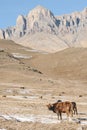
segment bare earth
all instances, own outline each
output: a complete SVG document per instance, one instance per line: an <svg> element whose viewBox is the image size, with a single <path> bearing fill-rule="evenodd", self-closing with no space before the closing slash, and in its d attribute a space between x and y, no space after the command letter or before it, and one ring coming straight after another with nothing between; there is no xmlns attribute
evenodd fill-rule
<svg viewBox="0 0 87 130"><path fill-rule="evenodd" d="M35 50L33 50L30 48L26 48L19 45L15 44L11 41L0 40L0 130L55 130L87 130L87 49L81 48L75 49L73 48L64 50L54 54L48 54L47 52L43 52ZM60 121L57 119L57 115L51 111L48 110L46 106L49 103L53 103L60 99L64 101L68 100L71 101L75 101L77 104L78 111L78 115L74 115L71 120L67 120L66 114L63 114L63 119L64 120Z"/></svg>

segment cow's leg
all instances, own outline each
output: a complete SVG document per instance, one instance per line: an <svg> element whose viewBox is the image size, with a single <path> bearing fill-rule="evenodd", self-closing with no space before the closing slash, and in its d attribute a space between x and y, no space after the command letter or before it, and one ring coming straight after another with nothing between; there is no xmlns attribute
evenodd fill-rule
<svg viewBox="0 0 87 130"><path fill-rule="evenodd" d="M69 111L66 111L67 119L68 121L69 119Z"/></svg>
<svg viewBox="0 0 87 130"><path fill-rule="evenodd" d="M76 113L78 116L77 108L76 106Z"/></svg>
<svg viewBox="0 0 87 130"><path fill-rule="evenodd" d="M75 106L74 111L74 115L77 114L77 108Z"/></svg>
<svg viewBox="0 0 87 130"><path fill-rule="evenodd" d="M59 121L59 112L57 112L58 119Z"/></svg>
<svg viewBox="0 0 87 130"><path fill-rule="evenodd" d="M75 115L75 107L73 110L73 114Z"/></svg>
<svg viewBox="0 0 87 130"><path fill-rule="evenodd" d="M73 111L71 109L70 114L72 118L73 116ZM74 111L75 113L75 110Z"/></svg>
<svg viewBox="0 0 87 130"><path fill-rule="evenodd" d="M73 113L72 109L71 111L68 111L67 116L68 121L72 121Z"/></svg>
<svg viewBox="0 0 87 130"><path fill-rule="evenodd" d="M62 113L61 112L57 112L58 119L59 121L59 116L61 121L62 119Z"/></svg>
<svg viewBox="0 0 87 130"><path fill-rule="evenodd" d="M60 111L59 115L60 113L60 118L62 121L62 113Z"/></svg>

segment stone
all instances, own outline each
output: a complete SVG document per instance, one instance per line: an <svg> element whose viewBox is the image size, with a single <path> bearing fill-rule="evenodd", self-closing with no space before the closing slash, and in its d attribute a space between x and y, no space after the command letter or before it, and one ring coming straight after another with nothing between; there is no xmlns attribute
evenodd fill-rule
<svg viewBox="0 0 87 130"><path fill-rule="evenodd" d="M0 30L0 39L5 39L5 35L3 30L1 28Z"/></svg>

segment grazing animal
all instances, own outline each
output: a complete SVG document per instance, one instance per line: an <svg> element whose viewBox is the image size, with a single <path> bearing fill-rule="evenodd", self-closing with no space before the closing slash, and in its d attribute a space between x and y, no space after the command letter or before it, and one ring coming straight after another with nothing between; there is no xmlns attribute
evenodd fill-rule
<svg viewBox="0 0 87 130"><path fill-rule="evenodd" d="M74 113L72 114L78 114L77 109L77 107L76 102L70 102L72 103L73 111Z"/></svg>
<svg viewBox="0 0 87 130"><path fill-rule="evenodd" d="M78 114L77 109L77 107L76 102L71 102L72 104L73 112L74 116L76 114ZM62 100L58 100L57 103L62 102Z"/></svg>
<svg viewBox="0 0 87 130"><path fill-rule="evenodd" d="M48 109L52 111L57 114L58 118L59 121L59 116L62 121L62 113L66 113L68 118L70 115L73 116L72 103L68 101L64 102L60 102L52 104L49 104L47 105Z"/></svg>

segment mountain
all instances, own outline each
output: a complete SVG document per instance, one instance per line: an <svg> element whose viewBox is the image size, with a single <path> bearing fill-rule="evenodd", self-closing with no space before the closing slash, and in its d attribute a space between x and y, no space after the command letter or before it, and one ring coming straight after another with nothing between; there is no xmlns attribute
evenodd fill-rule
<svg viewBox="0 0 87 130"><path fill-rule="evenodd" d="M7 28L8 29L0 29L0 38L3 39L9 39L15 41L15 42L24 46L33 48L34 49L41 50L49 52L56 52L63 49L71 47L87 47L87 35L86 37L87 31L87 8L86 8L81 12L75 12L71 14L59 16L54 16L54 14L52 12L45 8L41 6L37 6L37 7L30 11L27 16L19 15L16 21L16 26Z"/></svg>

